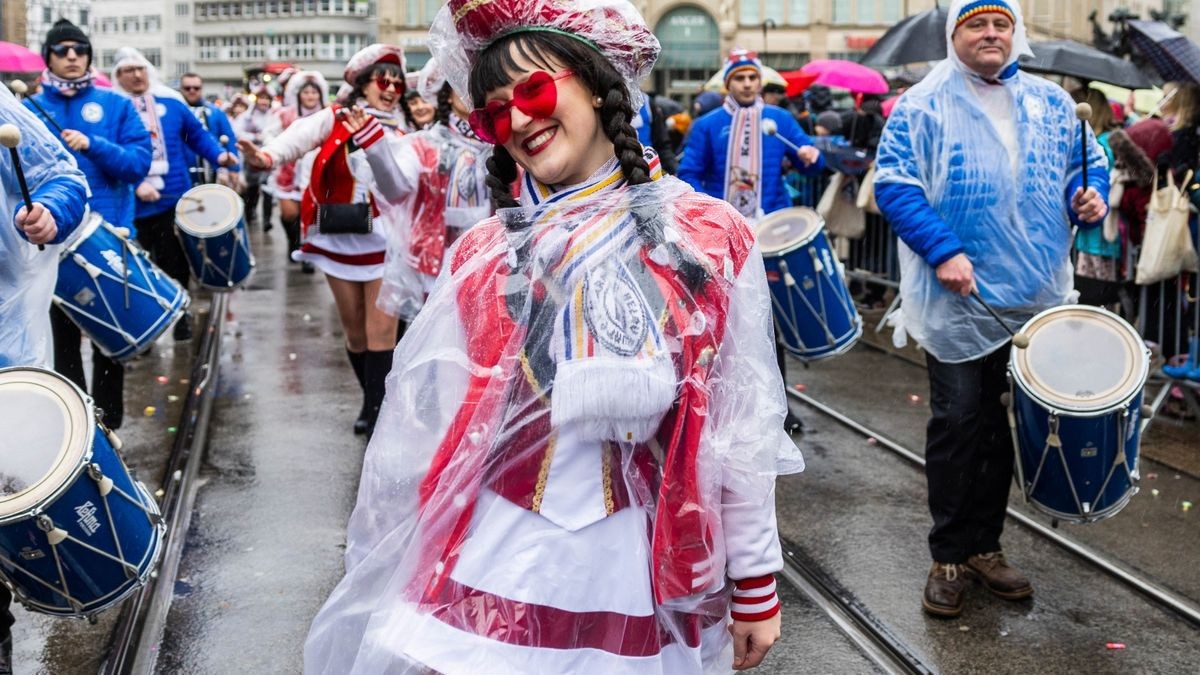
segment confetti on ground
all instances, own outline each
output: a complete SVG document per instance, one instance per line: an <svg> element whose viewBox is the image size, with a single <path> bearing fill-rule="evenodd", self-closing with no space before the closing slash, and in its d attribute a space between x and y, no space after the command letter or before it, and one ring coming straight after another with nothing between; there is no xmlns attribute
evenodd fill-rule
<svg viewBox="0 0 1200 675"><path fill-rule="evenodd" d="M172 434L177 433L177 428L173 426L169 427L168 427L167 431Z"/></svg>
<svg viewBox="0 0 1200 675"><path fill-rule="evenodd" d="M1160 496L1160 491L1156 488L1151 490L1151 495L1156 498Z"/></svg>
<svg viewBox="0 0 1200 675"><path fill-rule="evenodd" d="M153 406L146 406L143 411L145 416L149 417L154 415L157 409Z"/></svg>
<svg viewBox="0 0 1200 675"><path fill-rule="evenodd" d="M289 353L288 358L290 359L289 360L293 361L297 359L297 354L295 353Z"/></svg>
<svg viewBox="0 0 1200 675"><path fill-rule="evenodd" d="M1000 631L999 635L1001 636L999 637L1006 637L1010 634L1009 633L1008 631Z"/></svg>
<svg viewBox="0 0 1200 675"><path fill-rule="evenodd" d="M960 632L966 632L970 631L970 627L965 625L959 627Z"/></svg>
<svg viewBox="0 0 1200 675"><path fill-rule="evenodd" d="M1193 504L1191 501L1184 501L1181 503L1181 507L1184 512L1188 512L1192 508Z"/></svg>
<svg viewBox="0 0 1200 675"><path fill-rule="evenodd" d="M187 378L182 378L178 381L182 384L189 384L190 380Z"/></svg>
<svg viewBox="0 0 1200 675"><path fill-rule="evenodd" d="M179 397L176 395L168 395L167 400L170 402L175 402L179 400Z"/></svg>
<svg viewBox="0 0 1200 675"><path fill-rule="evenodd" d="M806 391L807 387L805 384L795 384L794 387L797 391L803 392Z"/></svg>
<svg viewBox="0 0 1200 675"><path fill-rule="evenodd" d="M874 437L868 437L867 442L868 444L872 445L876 445L879 441Z"/></svg>
<svg viewBox="0 0 1200 675"><path fill-rule="evenodd" d="M1152 472L1147 474L1147 479L1152 480L1154 480L1158 478L1158 474Z"/></svg>
<svg viewBox="0 0 1200 675"><path fill-rule="evenodd" d="M920 396L915 394L910 394L909 397L910 402L916 403L920 401Z"/></svg>
<svg viewBox="0 0 1200 675"><path fill-rule="evenodd" d="M1126 649L1126 645L1124 643L1110 642L1106 644L1106 648L1110 650L1122 650Z"/></svg>
<svg viewBox="0 0 1200 675"><path fill-rule="evenodd" d="M303 315L303 319L305 322L309 322L312 318L310 314L307 313Z"/></svg>
<svg viewBox="0 0 1200 675"><path fill-rule="evenodd" d="M167 384L169 381L169 377L168 377L164 375L161 375L156 378L156 381L160 384Z"/></svg>

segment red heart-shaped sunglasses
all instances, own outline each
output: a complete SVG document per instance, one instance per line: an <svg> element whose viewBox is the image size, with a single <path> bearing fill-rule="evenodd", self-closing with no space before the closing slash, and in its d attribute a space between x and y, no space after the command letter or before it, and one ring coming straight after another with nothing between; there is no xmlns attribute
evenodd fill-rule
<svg viewBox="0 0 1200 675"><path fill-rule="evenodd" d="M543 71L534 71L527 80L513 87L512 97L508 102L491 101L481 108L477 108L469 115L469 121L478 138L494 145L501 145L509 140L512 131L511 108L515 106L520 111L534 119L543 119L552 115L557 105L557 81L574 75L572 70L565 70L552 75Z"/></svg>

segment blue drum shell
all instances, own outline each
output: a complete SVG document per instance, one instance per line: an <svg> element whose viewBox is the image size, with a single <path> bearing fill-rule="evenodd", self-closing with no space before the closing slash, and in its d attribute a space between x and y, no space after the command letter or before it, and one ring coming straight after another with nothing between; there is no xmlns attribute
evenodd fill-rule
<svg viewBox="0 0 1200 675"><path fill-rule="evenodd" d="M249 246L249 234L245 219L241 217L231 230L209 237L200 237L176 227L176 231L192 273L202 287L214 291L231 291L244 286L249 280L255 268L255 261Z"/></svg>
<svg viewBox="0 0 1200 675"><path fill-rule="evenodd" d="M113 481L115 487L105 498L101 496L96 482L83 469L72 478L72 484L38 509L72 537L53 548L44 533L37 525L37 513L23 520L0 526L0 550L8 561L0 564L6 577L11 580L21 600L40 612L68 616L97 613L118 602L144 583L157 559L164 527L157 521L158 508L140 485L132 478L103 431L96 427L90 463L99 465L102 473ZM63 595L53 589L62 590L53 549L58 549L69 594L82 604L82 608L73 607ZM112 556L126 560L136 571L128 571L119 563L80 546L70 539L77 539ZM119 492L139 501L155 515L155 521L141 508L125 499Z"/></svg>
<svg viewBox="0 0 1200 675"><path fill-rule="evenodd" d="M103 275L93 280L85 268L76 263L69 251L60 262L55 292L59 306L88 336L103 353L111 358L122 361L142 353L170 326L189 304L190 298L178 284L154 265L139 247L122 256L123 241L104 226L100 226L91 234L74 245L71 250L102 270L120 276L111 266L122 259L130 274L129 309L125 307L125 288L122 282ZM112 326L107 324L115 324L134 338L132 343ZM155 298L138 289L154 292L166 301L166 307Z"/></svg>
<svg viewBox="0 0 1200 675"><path fill-rule="evenodd" d="M1036 474L1042 460L1050 423L1050 410L1019 387L1013 387L1013 403L1018 422L1016 430L1018 459L1024 474L1024 489L1033 505L1051 516L1068 522L1089 522L1106 518L1118 512L1132 496L1135 486L1130 480L1129 474L1136 476L1141 430L1141 408L1143 394L1140 390L1129 402L1103 414L1085 417L1069 413L1059 413L1059 435L1067 466L1066 470L1055 448L1048 449L1040 476ZM1118 466L1105 487L1104 483L1116 461L1122 442L1116 437L1122 424L1126 431L1123 443L1128 474ZM1090 508L1083 514L1071 493L1072 482L1081 503L1089 504ZM1126 422L1120 420L1127 412Z"/></svg>
<svg viewBox="0 0 1200 675"><path fill-rule="evenodd" d="M823 228L808 242L790 251L763 259L783 347L792 355L803 360L817 360L842 354L854 345L862 333L862 322L848 289L838 273L837 262ZM824 274L818 274L813 261L813 251L836 283L827 283ZM784 280L780 261L786 262L788 270L797 283L790 291ZM819 313L824 307L824 319L805 304L805 300ZM795 325L795 333L787 325L787 321Z"/></svg>

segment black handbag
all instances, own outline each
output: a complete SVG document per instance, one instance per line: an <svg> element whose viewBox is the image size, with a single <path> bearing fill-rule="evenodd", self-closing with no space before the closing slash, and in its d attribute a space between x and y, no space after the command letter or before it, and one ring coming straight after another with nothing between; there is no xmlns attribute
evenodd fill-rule
<svg viewBox="0 0 1200 675"><path fill-rule="evenodd" d="M373 228L371 205L365 202L346 204L319 204L317 209L316 224L320 233L327 235L356 234L368 234L372 232Z"/></svg>

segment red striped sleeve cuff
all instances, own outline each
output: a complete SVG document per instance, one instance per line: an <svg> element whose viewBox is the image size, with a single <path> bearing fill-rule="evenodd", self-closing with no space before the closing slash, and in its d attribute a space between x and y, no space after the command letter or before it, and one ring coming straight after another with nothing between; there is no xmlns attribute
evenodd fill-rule
<svg viewBox="0 0 1200 675"><path fill-rule="evenodd" d="M774 575L770 574L764 576L735 581L735 588L732 599L731 610L732 618L737 621L760 621L768 619L779 613L781 608L780 602L776 592L776 584Z"/></svg>
<svg viewBox="0 0 1200 675"><path fill-rule="evenodd" d="M368 116L368 120L366 124L354 134L353 138L356 145L362 149L366 149L383 138L385 134L382 124L373 116Z"/></svg>

